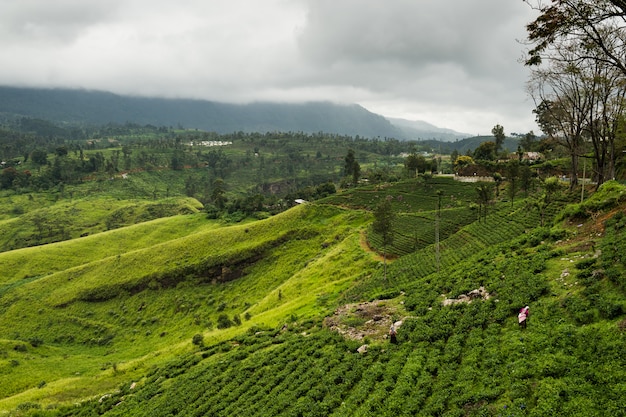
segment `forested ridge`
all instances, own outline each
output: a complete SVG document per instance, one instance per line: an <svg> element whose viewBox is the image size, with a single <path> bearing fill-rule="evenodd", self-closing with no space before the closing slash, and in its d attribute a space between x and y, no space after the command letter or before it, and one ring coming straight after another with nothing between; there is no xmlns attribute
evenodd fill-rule
<svg viewBox="0 0 626 417"><path fill-rule="evenodd" d="M142 125L167 126L206 130L223 134L240 131L248 133L275 131L288 131L310 133L326 132L371 138L393 137L404 140L404 134L383 117L373 113L358 105L343 105L326 102L316 102L297 104L266 103L232 104L200 100L126 96L100 91L61 89L20 88L0 86L0 113L10 117L25 117L55 121L59 123L102 125L110 123L120 124L131 123Z"/></svg>

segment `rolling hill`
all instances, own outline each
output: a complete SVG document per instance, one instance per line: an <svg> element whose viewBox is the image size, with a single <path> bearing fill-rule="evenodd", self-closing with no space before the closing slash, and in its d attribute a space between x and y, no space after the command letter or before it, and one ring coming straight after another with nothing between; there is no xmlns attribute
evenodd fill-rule
<svg viewBox="0 0 626 417"><path fill-rule="evenodd" d="M302 204L267 219L233 225L211 220L194 210L91 234L70 240L0 253L0 374L0 410L13 415L64 416L216 416L507 415L625 415L626 347L626 290L623 234L626 208L624 186L610 181L582 204L564 191L555 194L543 214L549 225L542 227L533 197L496 202L485 219L471 219L474 185L436 177L354 189L312 203ZM399 217L393 229L408 238L395 241L397 257L384 268L374 248L378 237L371 231L372 209L381 199L390 199ZM439 246L424 237L432 233L438 190L445 190ZM517 311L526 304L532 309L527 329L517 326ZM390 344L385 334L392 322L400 322L397 344ZM73 216L72 211L58 210L59 216ZM12 213L16 219L29 213ZM98 196L88 196L98 205Z"/></svg>

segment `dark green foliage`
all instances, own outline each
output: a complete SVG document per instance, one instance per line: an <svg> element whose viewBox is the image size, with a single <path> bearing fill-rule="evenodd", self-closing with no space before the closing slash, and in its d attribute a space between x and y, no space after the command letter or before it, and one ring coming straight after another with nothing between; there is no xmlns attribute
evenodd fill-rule
<svg viewBox="0 0 626 417"><path fill-rule="evenodd" d="M297 328L287 331L255 328L227 343L205 348L202 362L190 354L155 369L130 396L126 387L106 401L89 401L76 408L58 410L60 416L80 415L137 416L200 415L226 416L231 415L267 416L290 415L314 416L337 415L493 415L498 412L507 415L560 415L601 415L601 410L610 410L612 415L623 416L624 397L623 374L606 372L626 352L619 336L596 328L562 324L545 333L539 320L525 331L496 324L493 319L498 303L492 300L448 308L436 307L424 317L407 320L399 331L399 345L380 347L372 346L364 356L355 352L359 345L327 331ZM300 334L303 330L310 334L305 337Z"/></svg>
<svg viewBox="0 0 626 417"><path fill-rule="evenodd" d="M14 346L13 349L18 352L27 352L27 346L24 344L18 344Z"/></svg>
<svg viewBox="0 0 626 417"><path fill-rule="evenodd" d="M192 339L192 343L197 346L203 346L204 344L204 338L202 334L195 334Z"/></svg>
<svg viewBox="0 0 626 417"><path fill-rule="evenodd" d="M393 221L395 217L390 201L390 198L385 198L377 207L374 213L374 221L372 225L373 231L382 236L383 246L390 245L393 241Z"/></svg>
<svg viewBox="0 0 626 417"><path fill-rule="evenodd" d="M217 328L220 329L224 329L232 326L234 324L226 314L223 313L218 316L217 323Z"/></svg>
<svg viewBox="0 0 626 417"><path fill-rule="evenodd" d="M624 226L626 223L626 217L621 210L605 223L606 232L606 236L601 246L602 255L600 263L601 267L605 269L605 274L611 282L619 287L622 291L626 291L626 259L623 257L626 252L626 240L625 235L626 229Z"/></svg>
<svg viewBox="0 0 626 417"><path fill-rule="evenodd" d="M41 346L44 342L41 338L37 337L34 337L28 340L28 341L31 345L32 346L36 348L37 347Z"/></svg>
<svg viewBox="0 0 626 417"><path fill-rule="evenodd" d="M22 403L17 406L17 410L23 412L31 410L37 410L41 409L41 405L37 403L31 402L24 402L26 403Z"/></svg>
<svg viewBox="0 0 626 417"><path fill-rule="evenodd" d="M480 144L475 150L473 156L475 160L486 160L490 161L496 159L497 148L496 143L491 141L487 141Z"/></svg>

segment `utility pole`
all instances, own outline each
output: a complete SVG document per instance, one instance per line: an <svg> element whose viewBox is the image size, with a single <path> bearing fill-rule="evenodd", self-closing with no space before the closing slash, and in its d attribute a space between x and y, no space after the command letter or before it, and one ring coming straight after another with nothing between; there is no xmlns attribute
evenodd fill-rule
<svg viewBox="0 0 626 417"><path fill-rule="evenodd" d="M439 272L440 266L440 253L439 230L440 217L441 203L441 198L443 193L441 190L437 190L438 204L436 215L435 224L435 238L436 254L436 258L437 272Z"/></svg>

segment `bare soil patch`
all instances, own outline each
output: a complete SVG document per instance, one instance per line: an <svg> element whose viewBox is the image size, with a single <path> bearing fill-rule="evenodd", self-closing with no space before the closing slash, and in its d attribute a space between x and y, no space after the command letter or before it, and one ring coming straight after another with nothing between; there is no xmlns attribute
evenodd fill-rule
<svg viewBox="0 0 626 417"><path fill-rule="evenodd" d="M401 326L402 321L399 317L401 313L397 307L392 304L389 300L376 300L369 302L364 302L353 304L348 304L340 307L335 311L333 315L324 319L324 326L343 335L345 337L354 340L362 341L366 338L371 341L387 339L390 327L393 323L397 327Z"/></svg>

